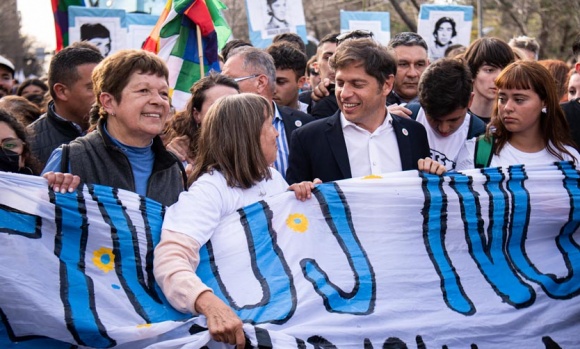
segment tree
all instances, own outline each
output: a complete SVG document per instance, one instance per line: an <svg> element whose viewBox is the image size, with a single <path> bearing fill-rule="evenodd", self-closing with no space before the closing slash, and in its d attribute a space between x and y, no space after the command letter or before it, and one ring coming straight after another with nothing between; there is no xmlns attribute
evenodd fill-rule
<svg viewBox="0 0 580 349"><path fill-rule="evenodd" d="M488 35L508 41L514 36L525 35L536 37L541 46L540 58L555 58L566 59L571 56L571 43L580 32L580 2L576 0L482 0L483 20L483 28L492 28ZM339 31L340 10L361 11L386 11L391 13L391 34L403 31L412 31L416 32L418 15L421 4L430 4L434 1L420 0L319 0L317 1L303 1L307 31L319 38L331 32ZM223 0L229 9L224 12L225 16L233 31L235 37L247 40L248 36L246 9L243 1L235 0ZM477 0L456 0L451 2L462 5L473 5L475 14L477 10ZM471 39L476 39L477 33L475 28ZM474 16L474 27L477 28L477 18Z"/></svg>

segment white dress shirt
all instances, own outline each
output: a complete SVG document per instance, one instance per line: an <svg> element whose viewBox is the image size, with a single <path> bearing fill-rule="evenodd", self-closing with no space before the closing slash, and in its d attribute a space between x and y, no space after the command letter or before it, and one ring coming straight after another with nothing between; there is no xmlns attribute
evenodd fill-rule
<svg viewBox="0 0 580 349"><path fill-rule="evenodd" d="M387 111L387 115L383 123L372 133L362 128L347 120L341 112L340 118L348 155L352 178L359 177L368 175L402 171L402 165L395 131L392 125L393 119Z"/></svg>

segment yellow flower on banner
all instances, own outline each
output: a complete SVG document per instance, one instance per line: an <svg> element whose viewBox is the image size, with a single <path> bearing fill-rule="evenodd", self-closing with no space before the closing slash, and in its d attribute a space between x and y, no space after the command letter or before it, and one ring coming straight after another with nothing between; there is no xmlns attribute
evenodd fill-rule
<svg viewBox="0 0 580 349"><path fill-rule="evenodd" d="M114 255L112 249L103 247L102 247L97 250L93 252L93 263L100 269L104 272L107 273L114 269Z"/></svg>
<svg viewBox="0 0 580 349"><path fill-rule="evenodd" d="M381 179L384 177L377 175L372 174L370 175L365 176L361 179Z"/></svg>
<svg viewBox="0 0 580 349"><path fill-rule="evenodd" d="M307 217L303 214L298 213L294 213L289 215L286 221L286 225L291 229L296 232L304 233L308 228L308 221Z"/></svg>

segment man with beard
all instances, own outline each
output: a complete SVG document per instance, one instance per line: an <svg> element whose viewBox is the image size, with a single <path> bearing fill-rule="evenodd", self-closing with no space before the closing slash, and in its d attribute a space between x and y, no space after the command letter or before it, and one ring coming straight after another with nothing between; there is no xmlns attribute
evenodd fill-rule
<svg viewBox="0 0 580 349"><path fill-rule="evenodd" d="M13 63L3 56L0 56L0 98L12 94L12 90L14 86L14 75L15 69Z"/></svg>
<svg viewBox="0 0 580 349"><path fill-rule="evenodd" d="M91 77L93 69L103 58L97 48L80 45L72 45L55 54L50 63L48 75L49 91L52 99L47 108L47 112L36 121L27 127L33 135L31 150L44 167L53 150L63 144L67 144L76 138L85 134L89 126L88 114L95 100Z"/></svg>

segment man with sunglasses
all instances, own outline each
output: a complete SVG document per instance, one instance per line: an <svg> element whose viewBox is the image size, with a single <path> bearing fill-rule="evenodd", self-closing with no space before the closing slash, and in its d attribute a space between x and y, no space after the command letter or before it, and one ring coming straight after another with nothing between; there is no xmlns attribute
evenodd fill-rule
<svg viewBox="0 0 580 349"><path fill-rule="evenodd" d="M274 166L284 177L288 166L289 143L292 132L298 128L314 120L312 116L295 109L279 105L273 101L276 88L276 69L273 58L266 51L252 47L245 46L237 48L230 52L228 58L223 67L222 74L235 80L239 84L240 92L245 93L254 93L264 97L273 104L274 110L273 124L280 135L277 137L278 153Z"/></svg>

